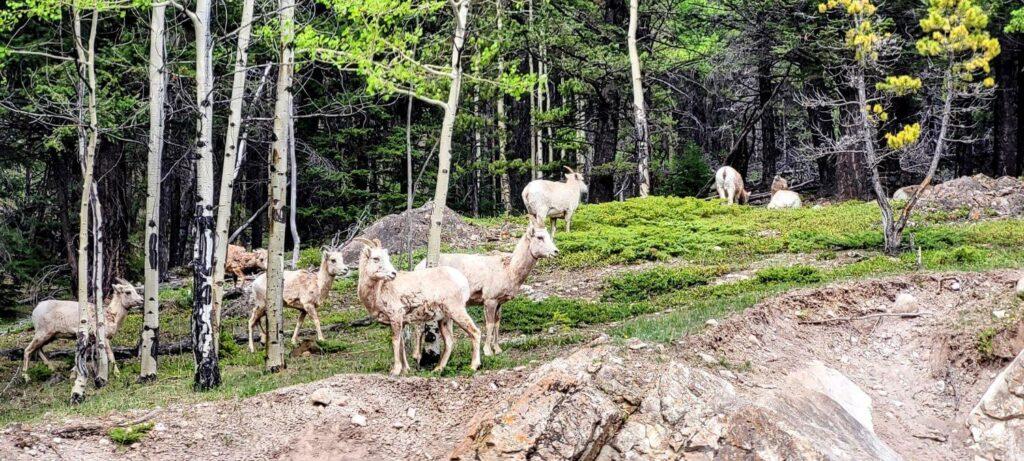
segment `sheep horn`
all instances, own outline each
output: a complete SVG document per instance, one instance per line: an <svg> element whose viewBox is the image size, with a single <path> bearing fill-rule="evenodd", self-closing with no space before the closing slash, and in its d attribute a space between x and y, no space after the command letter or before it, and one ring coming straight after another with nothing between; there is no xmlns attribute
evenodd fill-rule
<svg viewBox="0 0 1024 461"><path fill-rule="evenodd" d="M357 237L352 241L357 242L364 244L367 247L371 248L376 246L374 241L368 239L363 237Z"/></svg>
<svg viewBox="0 0 1024 461"><path fill-rule="evenodd" d="M571 168L567 166L564 166L565 169L570 173L575 174L575 171Z"/></svg>
<svg viewBox="0 0 1024 461"><path fill-rule="evenodd" d="M115 280L115 282L126 285L130 285L130 282L129 282L124 279L120 277L116 277Z"/></svg>

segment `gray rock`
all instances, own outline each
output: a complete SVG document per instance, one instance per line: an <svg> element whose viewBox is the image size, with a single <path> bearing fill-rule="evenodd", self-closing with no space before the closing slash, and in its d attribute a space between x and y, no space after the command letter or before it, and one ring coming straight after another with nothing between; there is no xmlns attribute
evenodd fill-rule
<svg viewBox="0 0 1024 461"><path fill-rule="evenodd" d="M1024 352L1021 352L995 379L976 406L972 409L966 421L974 442L972 446L978 460L996 461L1024 459Z"/></svg>

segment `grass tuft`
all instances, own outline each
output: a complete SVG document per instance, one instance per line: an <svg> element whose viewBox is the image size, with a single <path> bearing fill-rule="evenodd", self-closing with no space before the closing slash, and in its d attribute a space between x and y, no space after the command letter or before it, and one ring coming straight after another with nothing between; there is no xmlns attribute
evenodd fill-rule
<svg viewBox="0 0 1024 461"><path fill-rule="evenodd" d="M108 435L112 441L120 445L130 445L140 441L149 432L153 429L154 424L146 422L126 427L116 427L109 430Z"/></svg>

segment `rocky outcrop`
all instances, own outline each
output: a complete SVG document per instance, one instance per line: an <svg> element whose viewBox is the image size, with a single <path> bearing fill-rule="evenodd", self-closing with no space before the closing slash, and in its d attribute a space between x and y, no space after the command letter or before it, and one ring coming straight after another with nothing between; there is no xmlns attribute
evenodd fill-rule
<svg viewBox="0 0 1024 461"><path fill-rule="evenodd" d="M922 209L932 211L956 211L969 208L973 219L989 214L1004 216L1020 215L1024 209L1024 183L1020 179L1008 176L992 178L982 174L957 178L930 188L920 198L919 205Z"/></svg>
<svg viewBox="0 0 1024 461"><path fill-rule="evenodd" d="M994 461L1024 460L1024 352L1021 352L996 378L985 393L980 401L969 414L967 423L975 443L972 448L979 459Z"/></svg>
<svg viewBox="0 0 1024 461"><path fill-rule="evenodd" d="M537 369L511 400L480 413L472 420L468 434L448 456L454 460L539 459L626 460L895 460L900 458L875 436L871 423L871 399L841 373L815 362L787 377L784 387L756 396L744 396L728 382L709 371L673 361L622 360L612 348L607 347L586 349Z"/></svg>

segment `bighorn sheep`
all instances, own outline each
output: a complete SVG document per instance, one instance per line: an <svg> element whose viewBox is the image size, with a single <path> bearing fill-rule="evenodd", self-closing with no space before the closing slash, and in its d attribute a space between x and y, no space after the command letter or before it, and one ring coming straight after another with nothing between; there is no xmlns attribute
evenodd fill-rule
<svg viewBox="0 0 1024 461"><path fill-rule="evenodd" d="M390 373L397 376L409 368L405 350L403 329L406 324L419 324L439 320L441 335L445 346L440 361L434 370L439 372L445 368L455 344L452 328L453 322L468 334L472 342L472 352L471 369L476 370L480 364L480 352L481 332L466 311L466 304L470 298L470 284L466 277L456 269L449 267L438 267L409 272L397 272L392 264L387 249L382 248L379 240L356 239L365 245L359 256L359 267L358 296L371 317L391 327L394 363Z"/></svg>
<svg viewBox="0 0 1024 461"><path fill-rule="evenodd" d="M720 198L727 200L727 204L731 205L735 203L746 204L749 196L749 194L745 189L742 177L738 171L729 166L723 166L716 172L715 176L716 188Z"/></svg>
<svg viewBox="0 0 1024 461"><path fill-rule="evenodd" d="M23 373L27 377L27 371L32 353L36 352L46 365L52 369L52 365L41 349L55 339L75 339L80 322L79 303L75 301L47 300L37 304L32 313L32 320L34 328L34 337L24 350ZM110 342L120 327L129 309L142 305L143 298L128 281L118 278L113 285L113 295L107 305L106 314L106 353L115 371L118 370Z"/></svg>
<svg viewBox="0 0 1024 461"><path fill-rule="evenodd" d="M259 269L265 271L267 267L267 253L265 249L258 249L251 252L246 251L244 247L237 245L229 245L227 251L225 262L225 272L234 275L236 287L244 282L245 271Z"/></svg>
<svg viewBox="0 0 1024 461"><path fill-rule="evenodd" d="M583 180L583 175L578 173L566 166L566 181L565 183L537 179L530 182L522 191L522 198L528 213L544 226L547 218L551 218L552 225L551 236L555 234L557 218L564 218L566 232L570 231L572 217L579 205L581 195L588 192L588 187Z"/></svg>
<svg viewBox="0 0 1024 461"><path fill-rule="evenodd" d="M441 254L440 265L454 268L464 274L469 281L471 293L469 303L473 305L483 305L485 309L485 336L483 346L483 353L488 356L501 353L498 339L501 317L501 305L517 295L521 286L539 259L556 256L559 252L553 240L541 222L532 220L511 255L507 253L492 255L466 254ZM414 334L414 358L419 359L421 333ZM425 259L418 264L415 270L420 270L426 267Z"/></svg>
<svg viewBox="0 0 1024 461"><path fill-rule="evenodd" d="M775 175L775 176L771 185L771 192L773 195L777 192L781 190L788 190L788 184L787 180L779 175Z"/></svg>
<svg viewBox="0 0 1024 461"><path fill-rule="evenodd" d="M795 208L800 208L802 205L801 199L798 193L788 190L779 190L773 194L767 208L770 209Z"/></svg>
<svg viewBox="0 0 1024 461"><path fill-rule="evenodd" d="M284 304L299 311L299 317L291 340L292 344L296 344L299 330L307 315L311 316L315 327L318 340L324 340L318 313L319 306L326 300L335 278L346 276L350 271L349 267L344 263L341 250L333 248L324 248L319 271L306 270L284 271L283 278L284 287L283 298ZM266 314L267 275L263 272L251 284L255 304L248 323L249 350L254 352L253 335L253 328ZM266 338L262 336L265 343Z"/></svg>
<svg viewBox="0 0 1024 461"><path fill-rule="evenodd" d="M892 199L905 201L909 200L916 190L918 189L919 185L910 185L897 189L893 194ZM924 189L923 193L926 193L931 190L932 186L930 185Z"/></svg>

